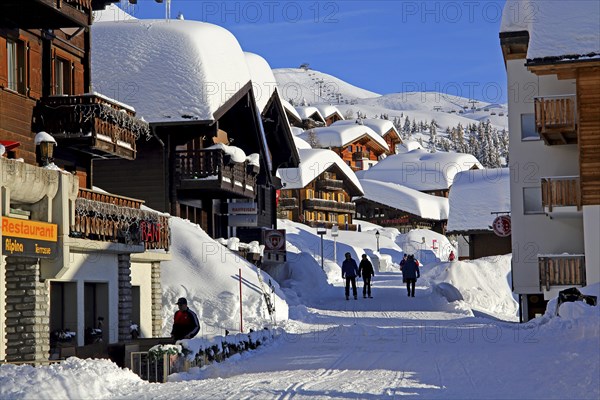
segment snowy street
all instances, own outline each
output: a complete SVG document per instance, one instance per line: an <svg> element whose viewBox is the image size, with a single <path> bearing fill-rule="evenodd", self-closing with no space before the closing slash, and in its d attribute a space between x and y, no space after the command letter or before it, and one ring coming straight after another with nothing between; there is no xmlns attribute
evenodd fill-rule
<svg viewBox="0 0 600 400"><path fill-rule="evenodd" d="M117 398L187 399L208 398L271 398L276 399L299 398L372 398L408 396L432 398L593 398L599 394L597 362L592 369L584 368L586 354L598 354L597 339L587 340L575 329L566 329L559 334L545 335L544 328L533 325L528 329L514 324L481 317L470 317L466 313L452 309L426 287L417 284L416 298L407 298L399 273L384 273L376 276L373 285L373 299L363 299L359 288L359 299L346 301L343 296L343 288L338 287L339 297L318 299L319 304L298 312L300 319L285 322L286 333L272 344L260 349L176 378L201 380L153 385L122 386L112 393ZM573 352L573 340L583 339L578 352ZM570 340L565 340L570 333L574 334ZM533 388L530 378L537 383Z"/></svg>

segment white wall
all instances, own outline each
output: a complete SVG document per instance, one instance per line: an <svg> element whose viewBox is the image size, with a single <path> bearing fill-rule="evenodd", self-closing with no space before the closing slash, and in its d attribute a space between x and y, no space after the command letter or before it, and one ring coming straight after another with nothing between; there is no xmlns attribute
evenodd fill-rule
<svg viewBox="0 0 600 400"><path fill-rule="evenodd" d="M578 149L577 145L568 145L546 146L542 140L526 141L521 140L521 113L534 113L534 96L575 94L575 80L559 80L553 75L539 77L529 72L524 65L525 60L507 60L509 112L511 186L511 205L513 264L513 281L516 293L540 293L537 254L576 253L583 253L583 222L581 216L551 219L543 214L525 215L523 207L523 187L541 187L541 177L579 175Z"/></svg>
<svg viewBox="0 0 600 400"><path fill-rule="evenodd" d="M586 272L587 284L589 285L600 282L600 205L594 205L592 206L584 206L583 211L585 246Z"/></svg>
<svg viewBox="0 0 600 400"><path fill-rule="evenodd" d="M140 321L133 321L139 323L141 337L146 338L152 337L152 293L151 270L151 263L132 262L131 267L131 282L132 286L140 286Z"/></svg>
<svg viewBox="0 0 600 400"><path fill-rule="evenodd" d="M85 331L84 312L84 282L105 283L108 285L108 306L109 310L108 314L105 318L103 329L107 331L109 343L118 342L118 305L119 301L118 284L118 260L116 254L104 253L88 253L70 252L70 267L57 279L53 279L53 281L71 282L76 282L77 286L77 302L80 307L77 307L77 342L80 346L84 344Z"/></svg>

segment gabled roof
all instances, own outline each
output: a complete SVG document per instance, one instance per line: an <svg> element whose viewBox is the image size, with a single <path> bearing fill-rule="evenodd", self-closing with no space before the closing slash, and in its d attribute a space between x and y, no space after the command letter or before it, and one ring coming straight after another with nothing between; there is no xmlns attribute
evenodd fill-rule
<svg viewBox="0 0 600 400"><path fill-rule="evenodd" d="M290 125L283 105L280 98L278 90L275 88L269 100L265 105L263 113L261 115L262 119L268 146L273 162L273 169L272 174L276 173L277 168L282 167L297 167L300 161L296 145L294 141L295 136L292 134Z"/></svg>
<svg viewBox="0 0 600 400"><path fill-rule="evenodd" d="M394 136L400 139L399 133L394 125L391 121L383 119L369 118L357 120L358 119L336 121L331 125L348 125L355 124L359 125L361 124L367 126L377 133L382 137L386 134L391 131Z"/></svg>
<svg viewBox="0 0 600 400"><path fill-rule="evenodd" d="M248 52L244 52L244 54L252 82L253 90L256 102L260 112L263 112L265 106L271 97L277 86L276 80L274 76L271 68L267 61L262 57L256 54Z"/></svg>
<svg viewBox="0 0 600 400"><path fill-rule="evenodd" d="M356 172L360 179L368 179L399 184L420 191L444 190L450 188L457 173L474 168L480 169L484 168L473 155L469 154L450 152L442 152L430 153L426 150L418 149L403 153L388 156L367 170Z"/></svg>
<svg viewBox="0 0 600 400"><path fill-rule="evenodd" d="M493 231L490 227L496 215L491 213L511 211L510 200L510 172L508 168L500 169L486 169L465 171L456 174L449 196L450 213L447 228L448 232Z"/></svg>
<svg viewBox="0 0 600 400"><path fill-rule="evenodd" d="M384 139L370 128L364 125L350 124L342 125L333 124L327 127L314 128L299 135L299 137L310 143L309 136L309 132L314 132L319 143L319 146L323 148L330 147L344 147L366 136L378 145L385 153L389 152L388 146Z"/></svg>
<svg viewBox="0 0 600 400"><path fill-rule="evenodd" d="M596 0L547 1L533 0L507 0L504 8L500 32L504 34L511 32L522 32L527 31L529 35L529 43L527 53L527 59L539 62L585 60L592 58L600 58L600 2Z"/></svg>
<svg viewBox="0 0 600 400"><path fill-rule="evenodd" d="M305 187L324 172L334 169L339 174L336 179L347 181L350 196L362 196L364 193L361 184L352 170L337 154L330 150L324 149L299 149L300 160L300 164L298 168L280 168L277 173L284 184L284 189L300 189Z"/></svg>
<svg viewBox="0 0 600 400"><path fill-rule="evenodd" d="M99 22L92 26L93 43L92 52L92 80L95 89L134 106L139 116L150 122L213 121L223 112L222 107L239 93L240 88L244 88L250 80L246 59L235 37L228 31L216 25L196 21L176 20L136 20L117 22Z"/></svg>
<svg viewBox="0 0 600 400"><path fill-rule="evenodd" d="M332 105L324 104L317 104L313 106L318 109L320 113L325 119L328 118L336 113L343 121L344 117L343 116L337 107Z"/></svg>
<svg viewBox="0 0 600 400"><path fill-rule="evenodd" d="M298 114L301 118L302 120L311 118L312 119L316 121L325 123L325 119L318 109L316 107L312 106L296 106L295 108Z"/></svg>
<svg viewBox="0 0 600 400"><path fill-rule="evenodd" d="M296 124L300 124L302 122L302 118L295 108L288 101L282 98L281 100L283 105L286 110L290 124L294 125L296 122Z"/></svg>
<svg viewBox="0 0 600 400"><path fill-rule="evenodd" d="M425 194L419 191L397 184L366 179L359 179L365 193L361 198L365 199L403 211L420 217L424 219L439 220L444 220L448 219L449 202L447 198Z"/></svg>

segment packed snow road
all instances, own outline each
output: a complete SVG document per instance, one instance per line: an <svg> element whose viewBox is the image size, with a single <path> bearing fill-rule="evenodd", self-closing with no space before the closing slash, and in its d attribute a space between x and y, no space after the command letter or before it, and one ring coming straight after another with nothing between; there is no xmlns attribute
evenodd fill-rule
<svg viewBox="0 0 600 400"><path fill-rule="evenodd" d="M359 299L346 301L341 286L334 297L315 299L310 307L299 306L290 312L296 318L285 323L286 332L272 344L260 349L190 373L177 375L178 382L120 387L114 398L174 399L223 398L237 399L376 398L408 396L424 398L512 398L576 398L595 397L598 393L598 375L597 362L592 369L565 368L565 360L572 367L588 352L598 354L597 342L582 340L576 353L571 350L573 340L584 339L567 337L569 331L553 330L551 335L538 325L525 326L481 317L473 317L470 312L454 308L426 287L417 286L416 298L408 298L400 274L383 273L376 276L373 283L373 299L363 299L359 288Z"/></svg>

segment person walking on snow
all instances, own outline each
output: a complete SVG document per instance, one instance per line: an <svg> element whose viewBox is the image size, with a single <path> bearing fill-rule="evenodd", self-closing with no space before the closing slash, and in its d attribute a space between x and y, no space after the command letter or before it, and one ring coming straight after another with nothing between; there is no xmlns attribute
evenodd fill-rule
<svg viewBox="0 0 600 400"><path fill-rule="evenodd" d="M358 276L363 278L363 298L367 297L372 298L371 293L371 279L374 274L374 270L371 262L367 259L367 255L363 253L362 259L359 265Z"/></svg>
<svg viewBox="0 0 600 400"><path fill-rule="evenodd" d="M342 264L342 279L346 279L345 288L345 292L346 300L349 300L349 289L351 283L352 285L353 295L355 300L357 300L356 278L358 271L358 267L355 260L351 258L351 254L347 251L345 254L345 259Z"/></svg>
<svg viewBox="0 0 600 400"><path fill-rule="evenodd" d="M403 281L407 286L408 297L415 297L415 287L417 279L420 277L419 264L417 260L415 260L414 255L409 255L401 269L403 276Z"/></svg>
<svg viewBox="0 0 600 400"><path fill-rule="evenodd" d="M449 255L448 260L451 262L455 260L455 255L453 251L451 251Z"/></svg>
<svg viewBox="0 0 600 400"><path fill-rule="evenodd" d="M177 303L179 310L175 313L171 336L175 340L190 339L196 336L199 331L200 327L198 319L195 313L187 307L187 299L182 297L178 299Z"/></svg>

